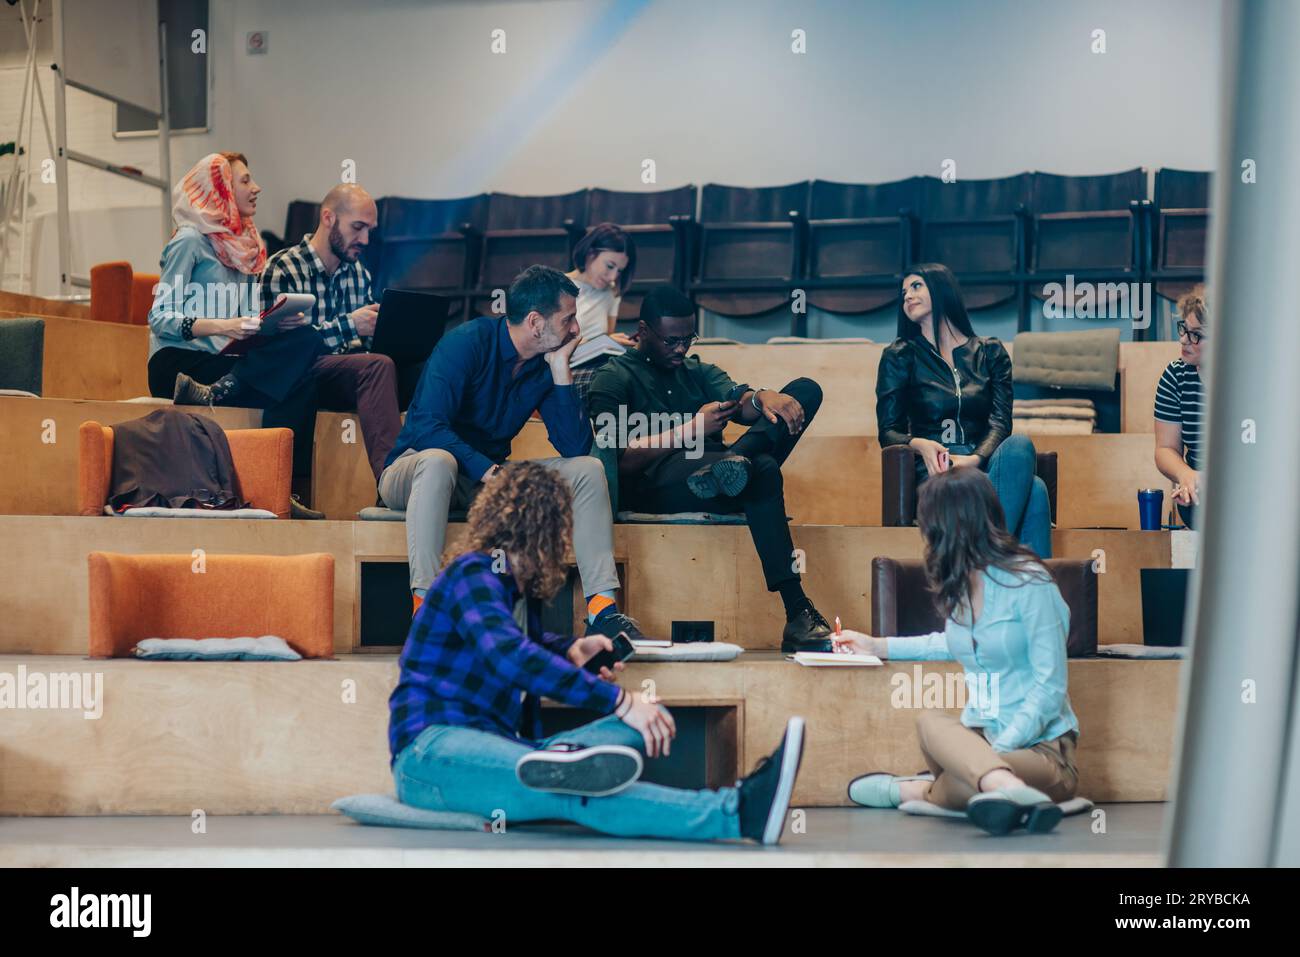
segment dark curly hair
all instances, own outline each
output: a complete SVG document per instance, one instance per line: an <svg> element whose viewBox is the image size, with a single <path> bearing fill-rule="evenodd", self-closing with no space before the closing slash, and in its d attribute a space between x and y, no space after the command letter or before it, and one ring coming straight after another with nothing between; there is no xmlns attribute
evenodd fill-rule
<svg viewBox="0 0 1300 957"><path fill-rule="evenodd" d="M467 535L447 560L469 552L480 552L491 555L501 549L521 589L528 596L548 600L559 592L567 580L566 553L572 545L572 496L568 485L560 475L533 462L506 463L499 473L482 488L469 510Z"/></svg>
<svg viewBox="0 0 1300 957"><path fill-rule="evenodd" d="M973 572L995 567L1014 573L1024 585L1031 581L1053 581L1052 577L1035 553L1018 542L1006 529L1004 513L991 480L975 467L957 467L929 477L918 490L917 521L925 542L925 565L928 582L942 616L947 620L962 610L971 620L970 577Z"/></svg>

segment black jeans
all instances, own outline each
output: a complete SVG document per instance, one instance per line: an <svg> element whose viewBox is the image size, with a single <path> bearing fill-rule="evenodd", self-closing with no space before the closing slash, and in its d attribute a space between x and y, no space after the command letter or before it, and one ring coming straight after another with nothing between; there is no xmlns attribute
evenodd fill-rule
<svg viewBox="0 0 1300 957"><path fill-rule="evenodd" d="M800 436L792 436L782 420L773 423L762 417L728 448L720 443L704 450L701 457L687 458L688 450L676 450L656 462L650 471L621 495L634 510L658 513L705 511L724 514L743 511L762 565L767 589L775 592L781 584L800 578L794 567L793 546L786 512L781 466L796 445ZM744 455L753 463L753 475L740 496L702 499L690 492L685 480L692 472L729 454ZM805 413L804 435L821 405L822 393L820 386L811 379L798 378L779 390L797 399Z"/></svg>
<svg viewBox="0 0 1300 957"><path fill-rule="evenodd" d="M150 392L155 397L172 398L176 375L183 373L203 384L210 384L229 373L235 373L241 388L232 403L241 407L263 409L262 427L286 427L294 432L293 473L296 477L310 476L316 412L318 405L317 387L311 368L317 358L326 351L318 332L310 327L301 327L272 337L243 356L231 356L178 347L164 347L149 358L148 369Z"/></svg>

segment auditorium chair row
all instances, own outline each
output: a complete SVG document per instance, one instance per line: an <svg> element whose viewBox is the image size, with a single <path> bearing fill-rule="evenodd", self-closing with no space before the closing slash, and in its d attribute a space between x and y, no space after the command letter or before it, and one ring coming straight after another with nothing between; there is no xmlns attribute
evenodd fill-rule
<svg viewBox="0 0 1300 957"><path fill-rule="evenodd" d="M785 305L794 286L806 291L810 305L842 314L866 313L892 302L908 265L924 261L946 262L966 285L971 306L979 309L1018 297L1022 320L1027 317L1029 289L1071 274L1080 279L1159 282L1166 296L1204 276L1209 174L1168 169L1157 172L1154 202L1148 197L1147 171L1137 168L1114 174L1066 177L1032 171L989 181L919 176L881 184L851 184L817 180L754 189L711 184L643 193L593 189L543 197L495 193L451 199L380 198L378 231L365 257L379 287L415 288L453 295L472 305L508 283L521 267L536 261L568 270L572 247L588 228L607 220L625 225L638 243L638 274L625 304L625 316L634 316L640 291L657 282L676 283L706 309L732 316L756 315ZM317 204L296 200L286 214L285 241L291 244L316 227ZM795 313L791 334L804 334Z"/></svg>

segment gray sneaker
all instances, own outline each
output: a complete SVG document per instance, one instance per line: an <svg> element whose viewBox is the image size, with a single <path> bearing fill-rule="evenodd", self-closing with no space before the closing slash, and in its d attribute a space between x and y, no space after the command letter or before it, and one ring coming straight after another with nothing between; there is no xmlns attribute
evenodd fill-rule
<svg viewBox="0 0 1300 957"><path fill-rule="evenodd" d="M644 766L641 754L633 748L620 745L599 745L584 747L571 744L560 744L546 749L533 751L521 757L516 765L516 775L521 784L533 790L593 797L607 796L620 792L639 779Z"/></svg>

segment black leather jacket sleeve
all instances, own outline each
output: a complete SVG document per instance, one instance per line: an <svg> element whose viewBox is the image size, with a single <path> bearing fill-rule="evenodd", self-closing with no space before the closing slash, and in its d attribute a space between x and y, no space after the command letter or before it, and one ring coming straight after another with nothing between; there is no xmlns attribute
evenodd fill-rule
<svg viewBox="0 0 1300 957"><path fill-rule="evenodd" d="M1011 359L1003 345L995 340L985 342L985 349L989 351L988 368L989 377L986 387L989 393L991 405L988 422L988 432L973 452L981 459L981 464L987 464L998 447L1012 432L1013 400L1013 376Z"/></svg>
<svg viewBox="0 0 1300 957"><path fill-rule="evenodd" d="M911 376L912 352L893 343L882 352L879 364L876 389L877 395L876 412L880 445L884 447L892 445L908 444L912 438L908 407Z"/></svg>

